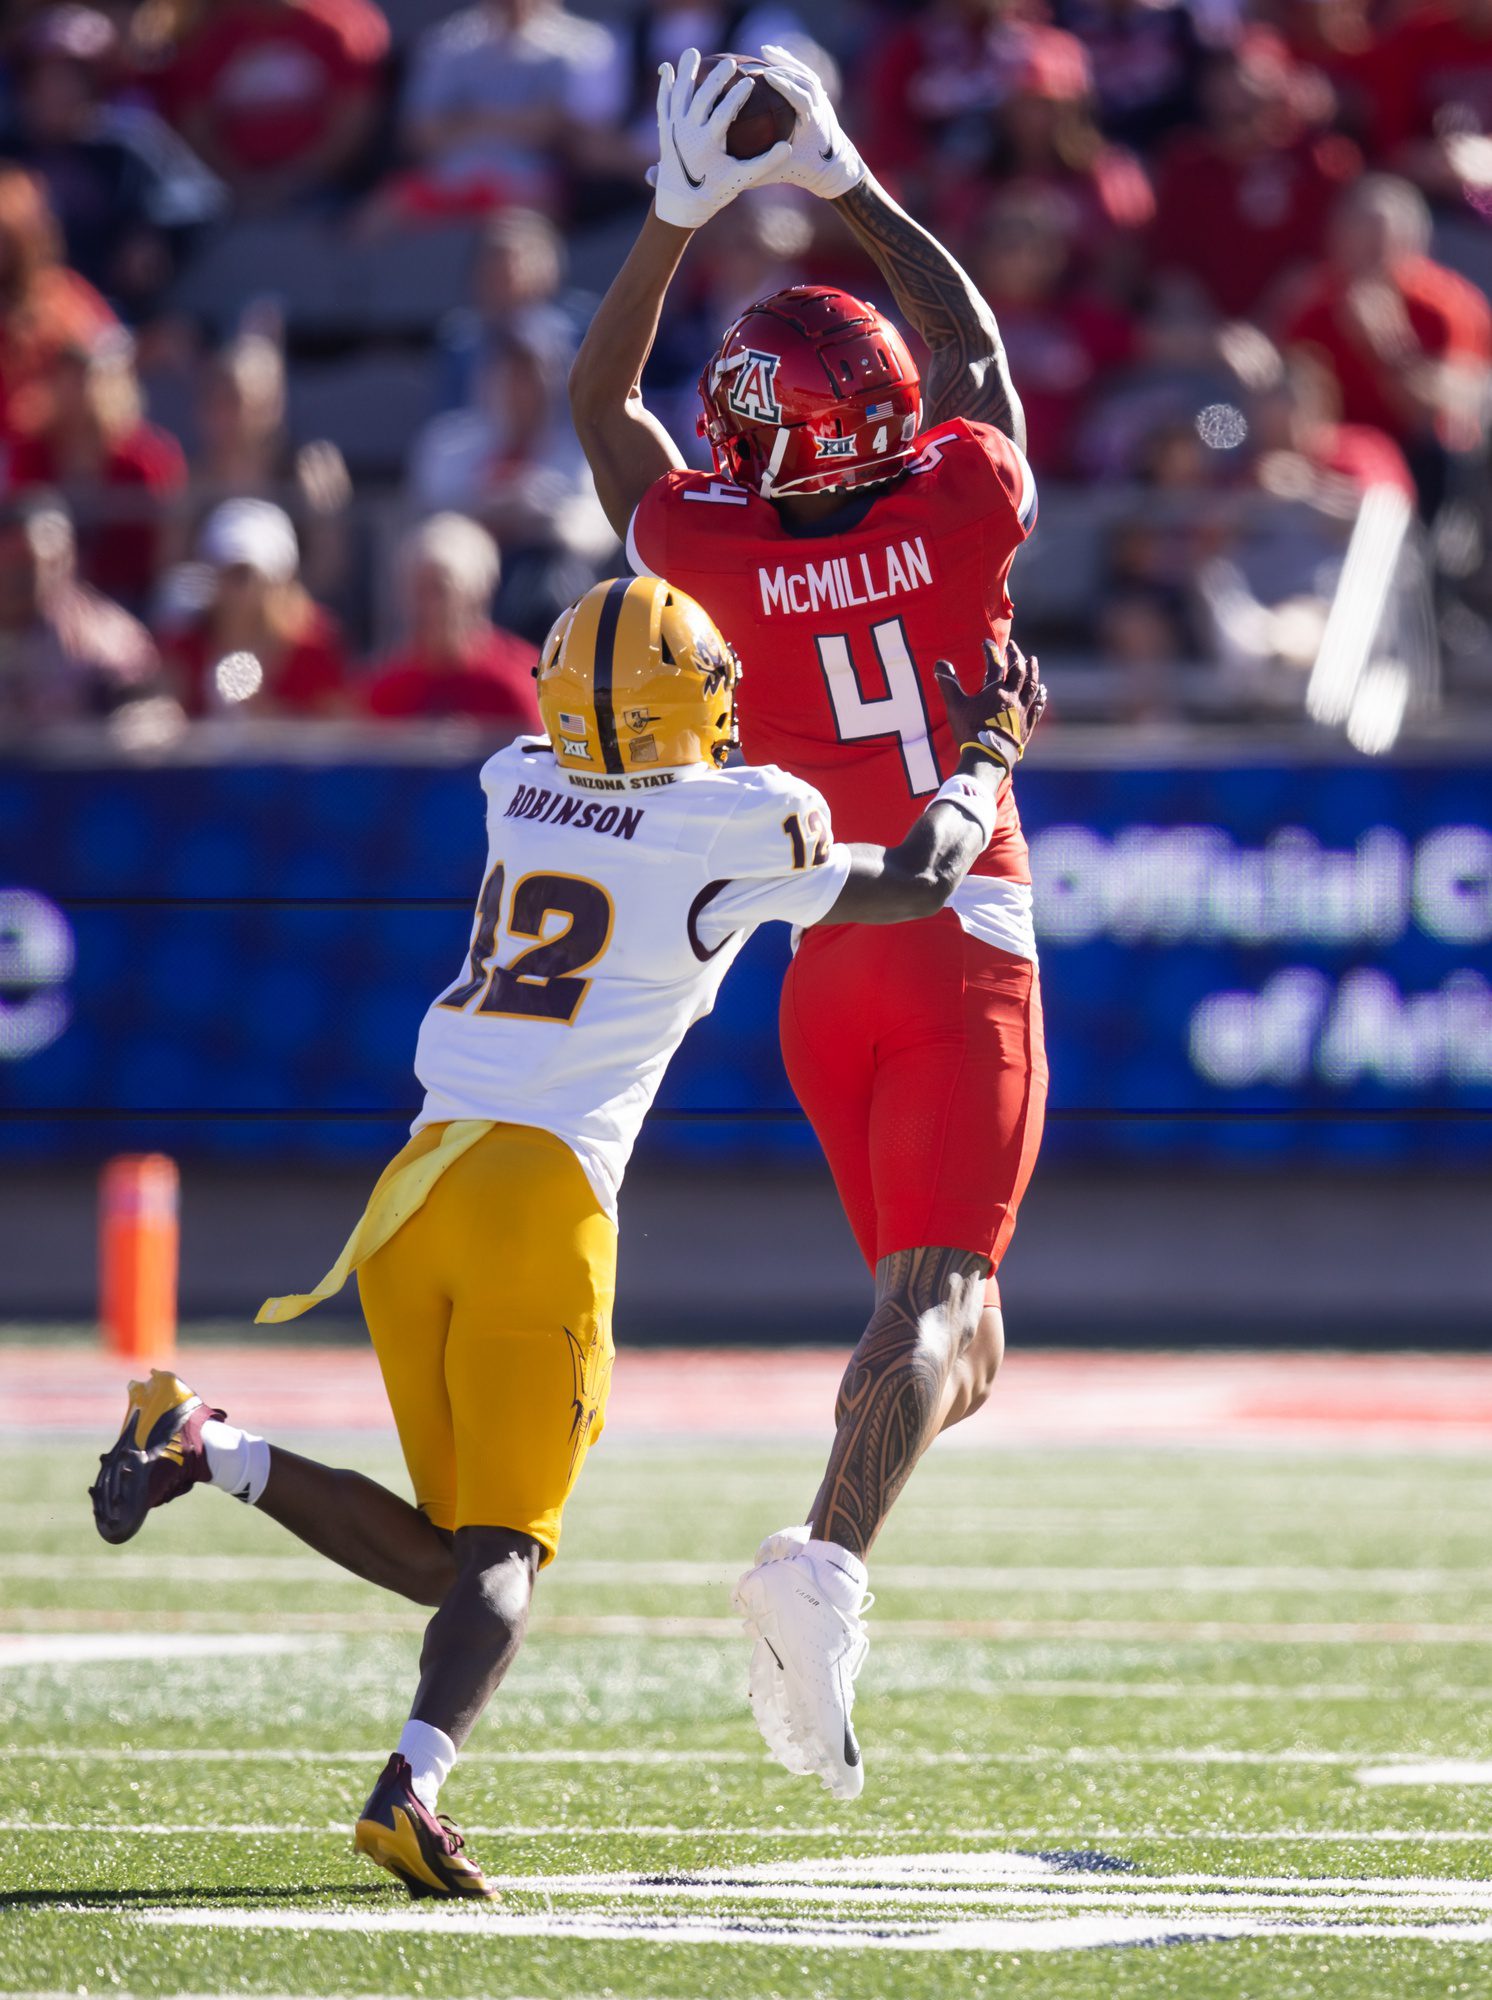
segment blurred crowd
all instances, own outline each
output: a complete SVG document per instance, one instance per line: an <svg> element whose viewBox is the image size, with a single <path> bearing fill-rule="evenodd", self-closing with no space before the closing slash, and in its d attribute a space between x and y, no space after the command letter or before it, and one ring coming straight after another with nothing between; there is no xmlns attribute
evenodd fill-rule
<svg viewBox="0 0 1492 2000"><path fill-rule="evenodd" d="M686 45L742 51L786 41L821 67L865 156L888 187L957 252L996 311L1026 409L1046 532L1018 573L1021 637L1072 668L1070 711L1124 721L1298 716L1352 534L1370 499L1389 521L1396 645L1456 705L1492 703L1492 490L1487 467L1492 318L1492 0L854 0L722 5L683 0L568 8L558 0L7 0L0 31L0 750L27 745L56 723L106 717L124 744L166 744L206 717L460 718L496 733L532 725L534 647L560 605L620 561L567 420L565 378L578 338L646 203L657 61ZM694 381L726 322L755 296L809 274L890 301L828 206L769 189L718 217L686 261L649 371L647 392L694 451Z"/></svg>

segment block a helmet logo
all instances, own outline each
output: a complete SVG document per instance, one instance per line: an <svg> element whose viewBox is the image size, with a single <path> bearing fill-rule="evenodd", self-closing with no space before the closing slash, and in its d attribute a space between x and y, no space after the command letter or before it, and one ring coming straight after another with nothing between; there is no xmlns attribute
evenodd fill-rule
<svg viewBox="0 0 1492 2000"><path fill-rule="evenodd" d="M747 419L770 423L780 423L783 415L775 384L780 362L780 355L749 348L738 357L732 357L733 378L726 392L726 404L736 414Z"/></svg>

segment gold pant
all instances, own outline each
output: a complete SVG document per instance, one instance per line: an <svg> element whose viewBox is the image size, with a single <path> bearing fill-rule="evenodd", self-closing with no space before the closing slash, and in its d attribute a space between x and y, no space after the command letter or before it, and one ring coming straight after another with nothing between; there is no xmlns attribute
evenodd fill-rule
<svg viewBox="0 0 1492 2000"><path fill-rule="evenodd" d="M415 1211L357 1270L362 1302L419 1506L441 1529L478 1525L508 1528L534 1537L549 1562L557 1550L564 1506L590 1445L602 1430L614 1353L611 1331L617 1236L573 1152L558 1137L533 1127L497 1123L451 1162ZM382 1176L369 1207L391 1176L437 1146L446 1127L430 1126L416 1133Z"/></svg>

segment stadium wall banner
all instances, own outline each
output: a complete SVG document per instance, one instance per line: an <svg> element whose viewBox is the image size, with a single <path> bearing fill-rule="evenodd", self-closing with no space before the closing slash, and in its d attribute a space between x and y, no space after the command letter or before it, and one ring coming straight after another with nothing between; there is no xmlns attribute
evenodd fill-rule
<svg viewBox="0 0 1492 2000"><path fill-rule="evenodd" d="M1492 1159L1492 769L1466 761L1063 766L1059 746L1020 773L1020 799L1030 841L1052 1075L1050 1150L1058 1156L1386 1161ZM0 1152L11 1159L82 1157L149 1144L213 1157L375 1157L387 1152L418 1101L408 1062L422 1009L461 964L483 855L481 796L469 765L10 766L0 778ZM654 1159L786 1164L812 1155L777 1056L776 1000L788 939L776 928L757 937L675 1062L645 1147Z"/></svg>

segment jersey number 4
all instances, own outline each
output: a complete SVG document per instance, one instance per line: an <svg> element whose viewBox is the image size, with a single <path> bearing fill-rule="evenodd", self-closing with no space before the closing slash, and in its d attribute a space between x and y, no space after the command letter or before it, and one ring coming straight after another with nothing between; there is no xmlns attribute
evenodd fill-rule
<svg viewBox="0 0 1492 2000"><path fill-rule="evenodd" d="M915 797L937 791L940 780L930 741L930 724L920 681L901 618L890 618L871 627L870 635L888 690L884 697L865 697L845 634L819 637L815 643L828 686L840 740L847 742L892 735L898 739L910 791Z"/></svg>
<svg viewBox="0 0 1492 2000"><path fill-rule="evenodd" d="M503 922L506 876L503 864L496 863L484 883L478 902L467 977L442 996L438 1004L460 1012L480 995L475 1013L570 1023L574 1020L591 981L581 975L595 965L610 943L615 908L606 889L587 878L540 872L520 878L513 890L505 927L510 938L534 940L505 966L495 964ZM565 919L564 927L550 936L544 935L554 917Z"/></svg>

